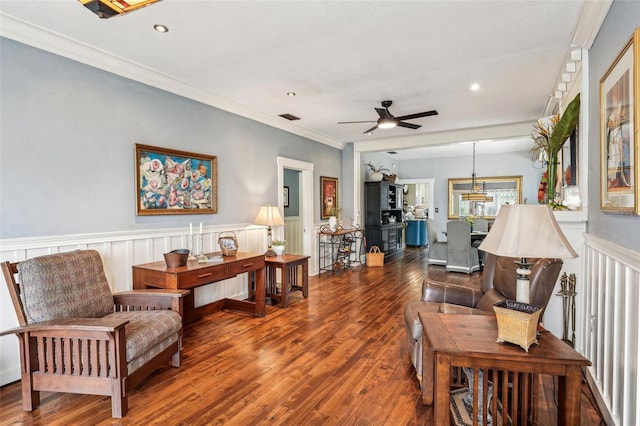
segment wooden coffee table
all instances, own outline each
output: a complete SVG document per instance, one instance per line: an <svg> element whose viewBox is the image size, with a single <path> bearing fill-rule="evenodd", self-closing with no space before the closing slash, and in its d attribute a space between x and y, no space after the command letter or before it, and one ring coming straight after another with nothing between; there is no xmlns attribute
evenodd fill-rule
<svg viewBox="0 0 640 426"><path fill-rule="evenodd" d="M452 367L467 367L489 371L494 379L502 377L502 392L498 391L496 382L490 411L495 412L495 400L500 399L513 424L526 423L529 417L536 419L537 413L535 389L531 384L536 374L549 374L558 377L558 425L580 425L581 368L592 363L545 329L541 329L538 345L532 345L527 353L519 347L508 343L497 343L497 324L494 316L428 313L418 313L423 329L423 375L422 379L423 401L427 405L434 404L434 425L450 425L450 400ZM508 391L519 402L508 407L505 401L509 400Z"/></svg>

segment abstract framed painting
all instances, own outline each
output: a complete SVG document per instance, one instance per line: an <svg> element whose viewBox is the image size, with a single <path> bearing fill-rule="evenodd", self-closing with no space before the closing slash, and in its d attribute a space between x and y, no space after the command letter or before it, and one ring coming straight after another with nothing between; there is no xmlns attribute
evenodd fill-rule
<svg viewBox="0 0 640 426"><path fill-rule="evenodd" d="M137 215L213 214L217 213L217 157L213 156L145 145L135 144L136 177L136 195Z"/></svg>

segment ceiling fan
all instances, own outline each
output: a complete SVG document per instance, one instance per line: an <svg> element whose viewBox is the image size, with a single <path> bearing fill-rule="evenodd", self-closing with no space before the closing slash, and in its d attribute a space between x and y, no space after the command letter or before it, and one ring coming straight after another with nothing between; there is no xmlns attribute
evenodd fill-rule
<svg viewBox="0 0 640 426"><path fill-rule="evenodd" d="M404 122L404 120L409 120L429 116L438 115L438 111L434 110L428 111L396 117L390 113L388 109L392 104L392 100L386 100L381 102L382 108L375 108L380 118L376 121L362 121L338 122L338 124L365 123L375 122L378 124L362 133L366 134L371 133L378 128L385 129L396 127L396 126L403 127L415 130L421 127L420 125Z"/></svg>

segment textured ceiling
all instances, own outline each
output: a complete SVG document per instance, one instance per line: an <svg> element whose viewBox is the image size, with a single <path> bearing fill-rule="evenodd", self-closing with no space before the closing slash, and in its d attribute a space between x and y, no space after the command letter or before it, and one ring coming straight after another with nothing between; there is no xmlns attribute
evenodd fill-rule
<svg viewBox="0 0 640 426"><path fill-rule="evenodd" d="M391 149L398 138L533 121L543 114L574 39L585 1L223 1L165 0L127 15L101 20L75 0L42 1L24 0L0 0L1 34L72 58L331 145L386 139ZM362 133L374 124L336 124L340 121L376 121L375 108L386 98L394 101L390 111L398 116L437 108L439 115L409 121L423 126L418 130L399 128L375 131L371 136ZM169 32L164 35L153 30L154 23L169 26ZM301 118L291 123L277 116L286 112ZM480 91L471 92L470 84L479 83ZM285 96L290 90L298 96Z"/></svg>

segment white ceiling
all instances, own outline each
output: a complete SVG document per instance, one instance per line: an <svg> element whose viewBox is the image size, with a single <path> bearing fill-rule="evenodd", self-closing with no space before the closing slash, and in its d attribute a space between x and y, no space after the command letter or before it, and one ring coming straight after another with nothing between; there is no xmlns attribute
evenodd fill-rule
<svg viewBox="0 0 640 426"><path fill-rule="evenodd" d="M471 128L488 128L516 123L531 123L543 114L572 46L589 46L612 1L543 1L237 1L165 0L129 14L102 20L75 0L0 0L0 35L7 37L197 100L336 147L351 142L383 141L390 151L406 136L418 140L410 145L421 145L419 138ZM423 126L418 130L399 128L362 134L374 124L336 124L340 121L377 120L375 109L385 99L393 100L391 111L396 117L437 108L439 115L409 121ZM153 30L153 24L166 24L170 31L164 35ZM277 116L286 112L301 118L291 123ZM479 83L480 91L471 92L470 84ZM415 151L407 156L424 155ZM295 97L285 95L293 90Z"/></svg>

